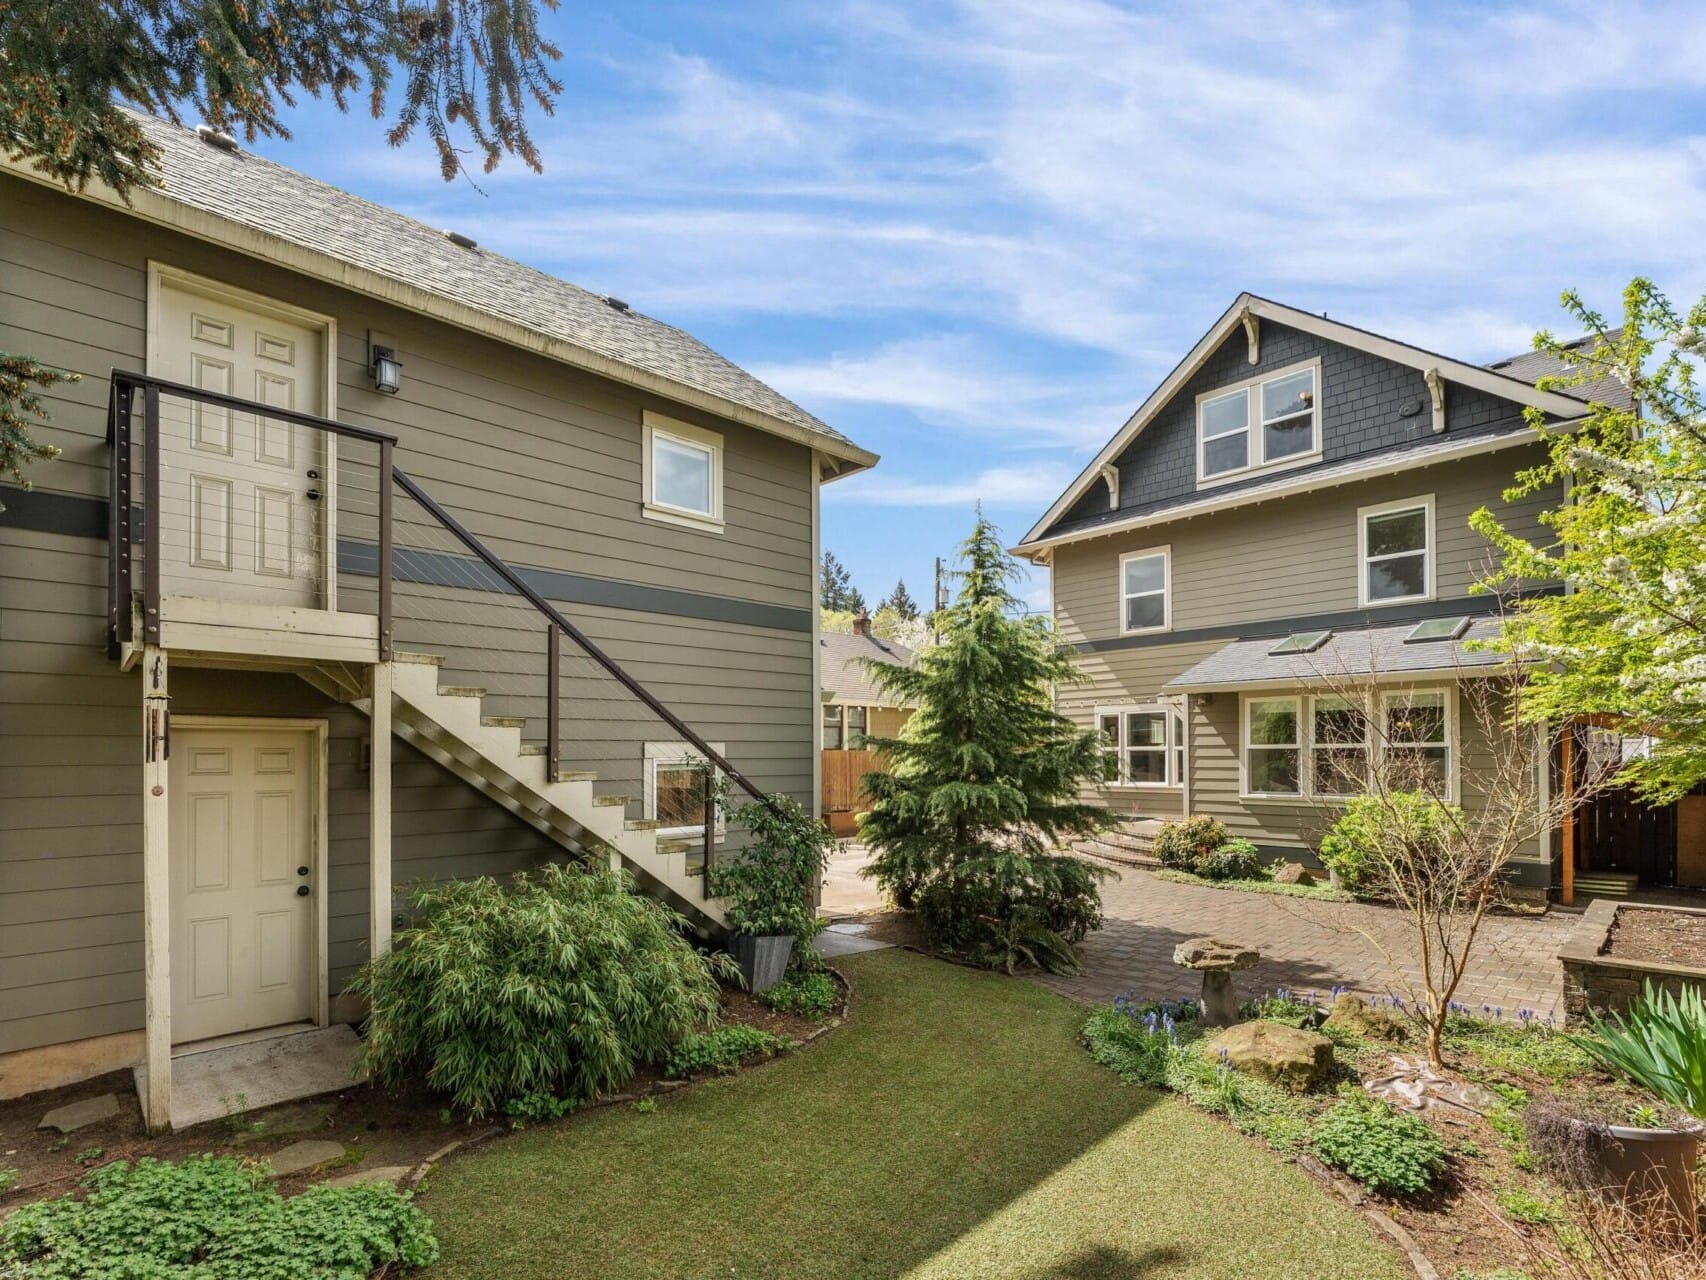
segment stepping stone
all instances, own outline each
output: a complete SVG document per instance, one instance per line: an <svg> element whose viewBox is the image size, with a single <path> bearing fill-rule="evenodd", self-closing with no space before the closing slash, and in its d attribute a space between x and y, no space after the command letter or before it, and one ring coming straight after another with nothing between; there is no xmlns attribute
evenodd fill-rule
<svg viewBox="0 0 1706 1280"><path fill-rule="evenodd" d="M381 1166L368 1169L362 1169L328 1180L326 1185L335 1186L351 1186L383 1182L396 1186L411 1172L411 1166Z"/></svg>
<svg viewBox="0 0 1706 1280"><path fill-rule="evenodd" d="M292 1144L265 1157L272 1170L272 1178L279 1178L314 1168L340 1158L346 1153L342 1144L326 1140L304 1140Z"/></svg>
<svg viewBox="0 0 1706 1280"><path fill-rule="evenodd" d="M279 1107L256 1119L253 1130L241 1134L234 1140L238 1146L266 1139L312 1133L320 1130L337 1107L333 1102L310 1102Z"/></svg>
<svg viewBox="0 0 1706 1280"><path fill-rule="evenodd" d="M50 1111L38 1124L38 1129L55 1129L62 1133L69 1134L93 1124L116 1117L121 1110L116 1095L110 1093L68 1104Z"/></svg>

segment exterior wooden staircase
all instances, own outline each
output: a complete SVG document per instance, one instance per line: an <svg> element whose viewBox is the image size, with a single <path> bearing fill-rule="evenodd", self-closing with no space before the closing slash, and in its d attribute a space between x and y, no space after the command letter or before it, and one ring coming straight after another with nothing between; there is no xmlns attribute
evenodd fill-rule
<svg viewBox="0 0 1706 1280"><path fill-rule="evenodd" d="M1070 851L1076 854L1121 865L1140 867L1155 867L1160 865L1153 853L1154 837L1162 823L1157 819L1134 818L1123 820L1115 826L1094 836L1076 840L1069 845Z"/></svg>
<svg viewBox="0 0 1706 1280"><path fill-rule="evenodd" d="M398 651L393 654L392 722L394 735L578 858L600 860L629 870L643 890L662 899L684 914L696 931L707 938L723 929L723 913L718 900L707 895L699 841L659 838L657 821L626 818L627 795L595 794L596 773L568 770L549 777L546 747L523 741L526 718L487 716L483 710L484 688L440 685L441 655ZM371 703L357 670L322 666L304 675L312 685L370 715Z"/></svg>

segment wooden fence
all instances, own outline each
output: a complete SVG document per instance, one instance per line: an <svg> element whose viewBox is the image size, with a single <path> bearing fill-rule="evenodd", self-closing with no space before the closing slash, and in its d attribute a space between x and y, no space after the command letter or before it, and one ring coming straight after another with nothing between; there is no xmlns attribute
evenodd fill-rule
<svg viewBox="0 0 1706 1280"><path fill-rule="evenodd" d="M825 750L821 752L822 766L822 809L825 814L850 813L863 810L868 803L861 792L860 781L866 773L877 767L877 753L869 750Z"/></svg>

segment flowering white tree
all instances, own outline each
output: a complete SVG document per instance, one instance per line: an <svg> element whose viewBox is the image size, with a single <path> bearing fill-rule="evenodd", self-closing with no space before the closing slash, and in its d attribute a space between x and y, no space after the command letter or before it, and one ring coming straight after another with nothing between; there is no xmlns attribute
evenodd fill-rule
<svg viewBox="0 0 1706 1280"><path fill-rule="evenodd" d="M1706 298L1681 313L1649 280L1635 279L1625 291L1623 326L1616 330L1572 292L1564 296L1564 308L1597 339L1591 350L1567 348L1545 331L1536 338L1536 349L1552 353L1568 366L1562 375L1540 380L1542 388L1580 386L1611 378L1630 392L1634 408L1594 404L1584 424L1572 431L1548 430L1533 410L1530 416L1549 444L1548 461L1518 476L1510 500L1562 483L1569 499L1542 517L1554 539L1545 545L1514 535L1483 507L1472 519L1473 527L1493 542L1503 559L1488 586L1562 580L1569 593L1526 598L1507 619L1500 643L1524 661L1532 680L1523 713L1536 721L1591 714L1653 737L1651 754L1629 761L1620 778L1653 802L1671 800L1706 779L1706 405L1696 379L1706 346Z"/></svg>

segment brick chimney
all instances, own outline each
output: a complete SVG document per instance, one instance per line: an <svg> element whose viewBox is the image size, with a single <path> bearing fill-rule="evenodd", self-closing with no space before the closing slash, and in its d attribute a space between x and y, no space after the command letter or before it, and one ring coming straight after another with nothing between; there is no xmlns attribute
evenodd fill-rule
<svg viewBox="0 0 1706 1280"><path fill-rule="evenodd" d="M870 633L871 619L868 613L862 612L853 619L852 625L854 634L865 637L869 637Z"/></svg>

